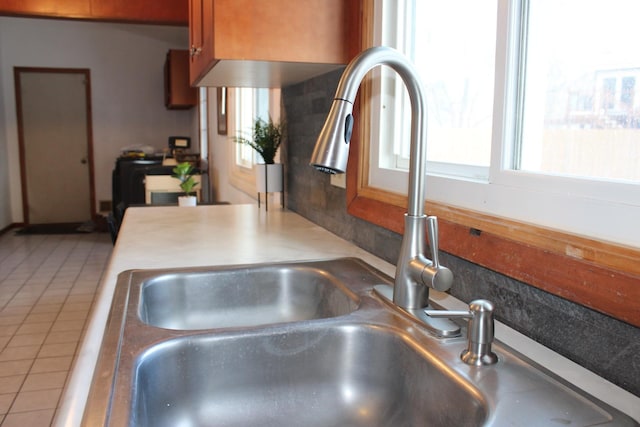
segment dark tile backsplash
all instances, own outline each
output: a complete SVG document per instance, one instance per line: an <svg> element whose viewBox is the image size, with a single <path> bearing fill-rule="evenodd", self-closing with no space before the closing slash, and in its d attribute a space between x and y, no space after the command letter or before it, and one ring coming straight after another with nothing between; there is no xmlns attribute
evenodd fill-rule
<svg viewBox="0 0 640 427"><path fill-rule="evenodd" d="M466 302L478 298L491 299L496 305L496 317L504 323L636 395L640 397L640 329L469 262L442 252L440 261L453 270L455 279L450 294ZM315 171L308 164L315 142L329 109L341 72L337 71L283 89L282 97L287 123L287 143L284 150L287 166L287 207L323 227L383 259L395 264L402 236L347 214L344 190L330 185L330 176Z"/></svg>

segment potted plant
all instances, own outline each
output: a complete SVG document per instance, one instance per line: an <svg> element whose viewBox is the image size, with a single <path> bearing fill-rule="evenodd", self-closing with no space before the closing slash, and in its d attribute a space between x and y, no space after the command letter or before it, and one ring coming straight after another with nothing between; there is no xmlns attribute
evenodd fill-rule
<svg viewBox="0 0 640 427"><path fill-rule="evenodd" d="M270 117L268 121L256 117L253 124L251 139L240 136L234 137L234 142L247 145L253 149L261 156L264 163L260 163L256 165L256 184L258 193L279 192L283 191L283 171L282 164L275 164L275 157L282 141L282 136L284 125L274 123Z"/></svg>
<svg viewBox="0 0 640 427"><path fill-rule="evenodd" d="M194 187L198 184L193 177L194 173L194 167L188 162L183 162L176 165L173 169L173 174L172 176L180 181L180 187L184 192L184 196L178 196L178 202L179 206L196 206L196 196L192 195Z"/></svg>

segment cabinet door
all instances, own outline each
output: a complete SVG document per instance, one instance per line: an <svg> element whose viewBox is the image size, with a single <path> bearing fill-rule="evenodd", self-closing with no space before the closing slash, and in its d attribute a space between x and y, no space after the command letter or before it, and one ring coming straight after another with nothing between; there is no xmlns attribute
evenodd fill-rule
<svg viewBox="0 0 640 427"><path fill-rule="evenodd" d="M197 105L198 93L196 88L190 86L190 75L189 52L186 50L170 50L167 54L165 65L165 106L170 109L187 109Z"/></svg>
<svg viewBox="0 0 640 427"><path fill-rule="evenodd" d="M190 0L190 20L193 56L190 63L191 84L214 87L227 86L262 87L278 87L298 82L310 77L340 68L360 51L360 38L361 0Z"/></svg>
<svg viewBox="0 0 640 427"><path fill-rule="evenodd" d="M190 22L189 26L190 36L190 81L192 85L205 73L213 66L213 0L189 0L189 16Z"/></svg>

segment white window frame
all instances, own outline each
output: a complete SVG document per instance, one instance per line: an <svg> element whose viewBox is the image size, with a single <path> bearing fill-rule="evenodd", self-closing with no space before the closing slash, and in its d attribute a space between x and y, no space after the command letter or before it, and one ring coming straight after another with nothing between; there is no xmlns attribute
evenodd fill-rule
<svg viewBox="0 0 640 427"><path fill-rule="evenodd" d="M449 205L598 239L640 248L640 185L632 183L614 182L557 176L514 170L513 140L516 136L519 113L516 107L519 84L517 71L520 64L518 53L519 47L523 40L524 29L520 27L520 22L524 22L525 0L498 0L498 39L496 49L496 68L494 102L494 121L491 152L491 162L487 178L468 176L468 167L462 167L458 173L447 170L448 165L443 165L443 170L434 170L434 165L430 163L427 168L428 174L426 189L428 199ZM406 195L408 173L402 171L379 168L377 154L379 150L380 131L373 125L371 132L369 179L370 186ZM380 93L379 82L378 87L374 86L373 93ZM371 123L378 123L380 119L372 116ZM377 114L375 104L372 109L372 114ZM379 103L374 94L373 104ZM376 12L381 11L376 3Z"/></svg>

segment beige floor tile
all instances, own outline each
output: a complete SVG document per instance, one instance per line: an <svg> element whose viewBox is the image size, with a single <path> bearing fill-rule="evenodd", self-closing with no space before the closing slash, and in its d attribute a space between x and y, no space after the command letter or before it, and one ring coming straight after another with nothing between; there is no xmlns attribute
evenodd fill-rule
<svg viewBox="0 0 640 427"><path fill-rule="evenodd" d="M56 283L52 282L44 293L43 296L49 297L54 296L65 296L65 298L68 294L68 289L59 287L56 288Z"/></svg>
<svg viewBox="0 0 640 427"><path fill-rule="evenodd" d="M14 400L17 393L11 393L7 394L0 394L0 414L4 414L8 413L10 407Z"/></svg>
<svg viewBox="0 0 640 427"><path fill-rule="evenodd" d="M69 285L67 282L61 283L54 280L49 285L42 295L45 297L51 297L62 296L66 298L69 292Z"/></svg>
<svg viewBox="0 0 640 427"><path fill-rule="evenodd" d="M12 306L21 306L26 305L33 306L38 300L41 294L22 293L18 292L12 300Z"/></svg>
<svg viewBox="0 0 640 427"><path fill-rule="evenodd" d="M79 286L72 288L70 292L70 296L90 296L88 295L94 296L97 288L97 285L92 286L88 286L82 285L84 286Z"/></svg>
<svg viewBox="0 0 640 427"><path fill-rule="evenodd" d="M14 335L20 326L21 325L7 325L3 326L0 326L0 336L8 336L10 337Z"/></svg>
<svg viewBox="0 0 640 427"><path fill-rule="evenodd" d="M30 281L29 283L25 285L21 288L19 293L24 295L33 296L38 296L42 294L47 288L47 284L30 284Z"/></svg>
<svg viewBox="0 0 640 427"><path fill-rule="evenodd" d="M48 290L63 290L67 291L73 286L71 282L66 281L61 283L59 282L54 282L52 283L48 286Z"/></svg>
<svg viewBox="0 0 640 427"><path fill-rule="evenodd" d="M59 372L35 373L28 374L20 390L21 392L28 391L45 390L63 388L64 386L67 375L67 371L61 371Z"/></svg>
<svg viewBox="0 0 640 427"><path fill-rule="evenodd" d="M52 322L56 319L57 313L55 312L51 312L47 313L34 313L30 314L24 319L24 323L33 323Z"/></svg>
<svg viewBox="0 0 640 427"><path fill-rule="evenodd" d="M57 320L61 322L66 321L70 321L83 322L88 316L88 312L76 311L69 311L67 312L62 312L58 315Z"/></svg>
<svg viewBox="0 0 640 427"><path fill-rule="evenodd" d="M55 409L57 405L62 389L56 389L32 391L27 391L18 393L13 404L10 409L9 413L23 412L30 411L35 411L45 409Z"/></svg>
<svg viewBox="0 0 640 427"><path fill-rule="evenodd" d="M50 427L61 392L73 362L73 358L92 305L97 287L112 248L109 236L105 235L69 236L43 236L17 237L8 234L0 235L0 251L8 252L6 244L19 244L17 250L9 249L13 263L7 272L5 259L0 276L0 427Z"/></svg>
<svg viewBox="0 0 640 427"><path fill-rule="evenodd" d="M62 312L69 311L75 312L76 311L81 311L86 312L90 309L91 303L86 301L80 302L70 302L68 301L63 305Z"/></svg>
<svg viewBox="0 0 640 427"><path fill-rule="evenodd" d="M69 371L72 363L73 357L71 356L58 356L60 357L40 358L36 359L31 368L29 372L32 373L57 372L60 371Z"/></svg>
<svg viewBox="0 0 640 427"><path fill-rule="evenodd" d="M31 314L38 313L57 313L61 310L62 306L62 304L39 304L35 306L34 306L32 310L31 309Z"/></svg>
<svg viewBox="0 0 640 427"><path fill-rule="evenodd" d="M11 347L6 347L0 354L0 362L6 361L35 359L35 358L40 348L39 344L35 346Z"/></svg>
<svg viewBox="0 0 640 427"><path fill-rule="evenodd" d="M32 301L32 305L35 304L42 293L42 291L38 290L28 290L22 289L16 293L14 297L14 299L23 299L28 301Z"/></svg>
<svg viewBox="0 0 640 427"><path fill-rule="evenodd" d="M29 307L33 306L36 302L38 298L29 298L15 297L11 299L11 300L8 304L9 307L23 306L27 306Z"/></svg>
<svg viewBox="0 0 640 427"><path fill-rule="evenodd" d="M33 362L32 360L11 360L13 361L0 362L0 377L4 377L9 376L21 374L27 374L32 366Z"/></svg>
<svg viewBox="0 0 640 427"><path fill-rule="evenodd" d="M55 322L51 328L51 332L71 331L76 330L81 330L84 326L83 322L80 322L76 320L60 320Z"/></svg>
<svg viewBox="0 0 640 427"><path fill-rule="evenodd" d="M11 325L22 324L25 317L24 315L0 315L0 328L5 326L6 325Z"/></svg>
<svg viewBox="0 0 640 427"><path fill-rule="evenodd" d="M38 345L42 344L47 336L44 332L39 334L32 334L16 335L11 339L7 345L9 347L17 347L34 345Z"/></svg>
<svg viewBox="0 0 640 427"><path fill-rule="evenodd" d="M30 307L26 306L17 306L13 307L4 307L0 313L0 317L5 315L9 316L11 315L22 316L26 316L30 311ZM4 292L4 290L1 291Z"/></svg>
<svg viewBox="0 0 640 427"><path fill-rule="evenodd" d="M73 330L71 331L56 331L50 332L44 342L46 344L55 344L62 343L75 342L79 341L82 331L80 330Z"/></svg>
<svg viewBox="0 0 640 427"><path fill-rule="evenodd" d="M66 298L64 295L57 295L53 296L43 295L41 299L46 301L51 304L63 304Z"/></svg>
<svg viewBox="0 0 640 427"><path fill-rule="evenodd" d="M28 335L33 334L44 333L48 332L51 327L51 322L44 322L40 323L34 323L24 324L19 327L15 333L17 335Z"/></svg>
<svg viewBox="0 0 640 427"><path fill-rule="evenodd" d="M38 354L38 358L56 357L63 356L74 356L77 345L76 341L71 343L44 344Z"/></svg>
<svg viewBox="0 0 640 427"><path fill-rule="evenodd" d="M89 294L76 294L68 296L66 303L92 303L94 298L94 297L93 293Z"/></svg>
<svg viewBox="0 0 640 427"><path fill-rule="evenodd" d="M42 410L22 413L8 413L2 423L2 427L50 427L55 410L53 409Z"/></svg>
<svg viewBox="0 0 640 427"><path fill-rule="evenodd" d="M17 393L20 389L25 379L25 375L23 374L21 375L16 375L4 377L0 380L0 394Z"/></svg>

